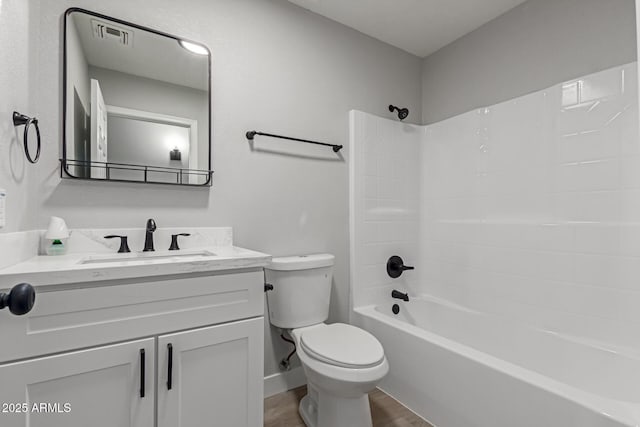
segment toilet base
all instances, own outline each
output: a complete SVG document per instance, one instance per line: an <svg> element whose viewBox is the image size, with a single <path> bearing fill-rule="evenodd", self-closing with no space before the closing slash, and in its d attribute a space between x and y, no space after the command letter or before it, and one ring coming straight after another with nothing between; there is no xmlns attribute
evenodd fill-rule
<svg viewBox="0 0 640 427"><path fill-rule="evenodd" d="M307 427L372 427L372 422L368 397L368 394L353 398L346 398L330 395L308 384L308 393L302 399L299 405L299 412L303 420Z"/></svg>
<svg viewBox="0 0 640 427"><path fill-rule="evenodd" d="M304 422L307 427L317 427L317 408L310 398L308 394L302 398L299 404L299 413Z"/></svg>

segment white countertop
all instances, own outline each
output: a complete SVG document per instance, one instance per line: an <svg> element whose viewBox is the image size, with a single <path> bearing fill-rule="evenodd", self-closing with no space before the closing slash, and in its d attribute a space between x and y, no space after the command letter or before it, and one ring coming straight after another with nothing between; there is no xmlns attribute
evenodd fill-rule
<svg viewBox="0 0 640 427"><path fill-rule="evenodd" d="M181 251L170 251L166 250L146 253L114 254L96 253L73 253L57 256L37 256L0 270L0 289L7 289L18 283L27 282L38 288L54 285L87 284L91 282L128 279L157 276L166 276L236 269L264 267L271 259L270 255L233 246L212 246L197 249L193 248ZM211 253L211 255L198 254L204 251ZM111 262L108 258L116 258ZM83 263L90 259L91 263Z"/></svg>

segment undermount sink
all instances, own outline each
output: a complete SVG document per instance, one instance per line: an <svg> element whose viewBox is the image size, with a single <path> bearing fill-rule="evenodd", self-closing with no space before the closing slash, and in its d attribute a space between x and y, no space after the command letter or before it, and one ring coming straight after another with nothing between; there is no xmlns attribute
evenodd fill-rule
<svg viewBox="0 0 640 427"><path fill-rule="evenodd" d="M212 252L204 250L199 251L182 251L173 253L167 252L143 252L123 254L103 255L89 256L80 260L77 264L117 263L130 262L150 261L173 259L177 260L185 258L203 258L216 256L216 254Z"/></svg>

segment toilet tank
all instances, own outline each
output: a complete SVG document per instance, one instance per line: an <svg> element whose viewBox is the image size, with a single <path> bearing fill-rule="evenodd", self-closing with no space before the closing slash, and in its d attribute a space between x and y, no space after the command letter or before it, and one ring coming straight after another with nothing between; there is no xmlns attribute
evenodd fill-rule
<svg viewBox="0 0 640 427"><path fill-rule="evenodd" d="M328 319L334 259L334 256L329 254L308 255L273 258L271 263L265 269L266 283L273 285L273 289L267 292L267 299L270 323L277 327L285 329L293 329L321 323Z"/></svg>

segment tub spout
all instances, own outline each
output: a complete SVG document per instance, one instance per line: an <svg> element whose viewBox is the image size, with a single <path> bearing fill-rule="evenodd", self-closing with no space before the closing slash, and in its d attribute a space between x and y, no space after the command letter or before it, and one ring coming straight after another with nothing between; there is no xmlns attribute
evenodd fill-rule
<svg viewBox="0 0 640 427"><path fill-rule="evenodd" d="M403 293L397 290L393 290L391 296L395 299L400 299L408 303L409 299L408 293Z"/></svg>

